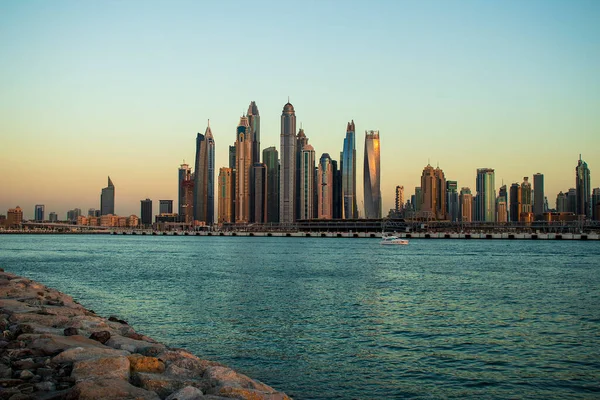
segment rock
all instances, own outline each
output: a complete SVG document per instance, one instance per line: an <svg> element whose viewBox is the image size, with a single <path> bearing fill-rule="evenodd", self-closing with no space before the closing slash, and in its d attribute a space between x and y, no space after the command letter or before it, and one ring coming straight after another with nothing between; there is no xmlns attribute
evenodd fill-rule
<svg viewBox="0 0 600 400"><path fill-rule="evenodd" d="M17 393L9 397L9 400L32 400L35 398L27 394L21 393Z"/></svg>
<svg viewBox="0 0 600 400"><path fill-rule="evenodd" d="M54 374L54 370L49 368L39 368L36 370L36 374L43 378L46 378L51 376Z"/></svg>
<svg viewBox="0 0 600 400"><path fill-rule="evenodd" d="M241 399L248 400L291 400L288 396L283 393L276 392L270 393L265 393L258 390L241 388L233 387L220 387L216 394L222 397Z"/></svg>
<svg viewBox="0 0 600 400"><path fill-rule="evenodd" d="M118 379L99 379L101 380L87 381L77 383L69 393L66 398L68 400L110 400L115 399L148 400L159 400L160 398L156 393L139 388L132 385L128 382Z"/></svg>
<svg viewBox="0 0 600 400"><path fill-rule="evenodd" d="M187 386L194 386L203 389L204 386L208 387L204 382L197 380L183 379L176 377L169 376L165 374L145 373L135 373L132 377L132 383L140 387L157 393L162 399L170 395L170 394Z"/></svg>
<svg viewBox="0 0 600 400"><path fill-rule="evenodd" d="M170 395L165 400L204 400L203 392L199 389L191 386L187 386Z"/></svg>
<svg viewBox="0 0 600 400"><path fill-rule="evenodd" d="M132 353L143 353L147 352L151 348L155 348L155 351L167 349L164 345L155 343L150 343L146 341L142 340L136 340L121 336L112 336L106 343L106 345L116 349L121 349L129 351Z"/></svg>
<svg viewBox="0 0 600 400"><path fill-rule="evenodd" d="M103 344L105 344L111 337L111 335L109 331L98 331L100 332L95 332L90 335L90 339L98 341Z"/></svg>
<svg viewBox="0 0 600 400"><path fill-rule="evenodd" d="M267 393L275 393L274 389L258 381L252 379L229 368L225 367L214 366L207 369L203 377L211 381L211 385L217 387L222 386L243 388L256 390ZM210 393L213 394L220 394L218 393Z"/></svg>
<svg viewBox="0 0 600 400"><path fill-rule="evenodd" d="M53 391L56 389L56 385L54 383L47 381L44 382L36 383L34 386L36 390L41 391L46 391L44 392Z"/></svg>
<svg viewBox="0 0 600 400"><path fill-rule="evenodd" d="M70 336L79 335L78 329L74 327L69 327L65 329L64 330L64 335L66 336Z"/></svg>
<svg viewBox="0 0 600 400"><path fill-rule="evenodd" d="M92 348L74 347L76 348L71 348L64 351L52 358L52 362L56 364L72 363L78 361L96 358L109 357L127 356L130 354L128 351L111 349L107 347L103 348Z"/></svg>
<svg viewBox="0 0 600 400"><path fill-rule="evenodd" d="M28 380L34 377L35 376L31 371L27 370L23 370L19 375L19 378L23 380Z"/></svg>
<svg viewBox="0 0 600 400"><path fill-rule="evenodd" d="M128 381L130 377L130 363L126 356L120 356L116 357L110 357L96 358L78 361L73 364L73 370L71 375L76 381L105 379L120 379Z"/></svg>
<svg viewBox="0 0 600 400"><path fill-rule="evenodd" d="M33 340L29 347L32 349L39 349L43 354L52 356L70 348L76 347L93 348L97 347L102 348L107 348L98 342L79 335L64 337L66 336L48 335L40 335L40 337Z"/></svg>
<svg viewBox="0 0 600 400"><path fill-rule="evenodd" d="M2 363L0 363L0 379L8 379L12 377L12 369L8 366Z"/></svg>
<svg viewBox="0 0 600 400"><path fill-rule="evenodd" d="M5 388L17 386L23 383L24 383L24 381L20 379L0 379L0 387Z"/></svg>
<svg viewBox="0 0 600 400"><path fill-rule="evenodd" d="M27 358L25 359L17 360L12 363L12 366L17 369L21 370L28 369L33 369L42 366L42 364L38 363L37 363L31 358Z"/></svg>
<svg viewBox="0 0 600 400"><path fill-rule="evenodd" d="M120 319L119 319L115 316L111 316L107 319L110 321L117 322L121 324L128 325L127 321Z"/></svg>
<svg viewBox="0 0 600 400"><path fill-rule="evenodd" d="M165 364L157 358L153 357L149 357L143 356L139 354L132 354L128 356L130 363L130 369L132 373L139 372L162 373L165 371Z"/></svg>
<svg viewBox="0 0 600 400"><path fill-rule="evenodd" d="M11 315L9 319L10 323L34 323L45 326L50 327L63 327L69 323L69 318L64 316L55 315L49 314L39 314L31 312L26 313L16 313Z"/></svg>

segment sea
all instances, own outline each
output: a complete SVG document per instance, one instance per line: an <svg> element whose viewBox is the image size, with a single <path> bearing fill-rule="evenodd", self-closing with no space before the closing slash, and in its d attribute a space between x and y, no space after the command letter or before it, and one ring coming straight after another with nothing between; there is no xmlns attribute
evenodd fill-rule
<svg viewBox="0 0 600 400"><path fill-rule="evenodd" d="M412 239L408 246L381 246L378 239L340 238L69 235L0 235L0 267L70 294L84 306L105 317L113 315L128 321L136 330L167 345L184 348L205 359L221 362L298 399L443 399L466 398L491 399L600 399L600 241L571 241Z"/></svg>

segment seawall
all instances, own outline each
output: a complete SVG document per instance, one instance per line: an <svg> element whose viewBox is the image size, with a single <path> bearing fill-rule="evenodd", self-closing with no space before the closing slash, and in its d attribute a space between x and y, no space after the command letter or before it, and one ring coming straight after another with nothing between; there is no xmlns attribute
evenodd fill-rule
<svg viewBox="0 0 600 400"><path fill-rule="evenodd" d="M283 400L290 399L287 395L218 363L202 359L182 349L170 348L134 330L127 322L116 317L103 318L86 309L67 295L26 278L20 277L0 269L0 326L2 333L0 340L0 399L20 400L31 399L55 400L62 399L156 399L181 400L250 399Z"/></svg>

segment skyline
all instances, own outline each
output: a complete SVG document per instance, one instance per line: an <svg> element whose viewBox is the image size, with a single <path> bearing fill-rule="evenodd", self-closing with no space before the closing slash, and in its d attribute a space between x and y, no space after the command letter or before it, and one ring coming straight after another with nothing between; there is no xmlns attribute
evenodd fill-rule
<svg viewBox="0 0 600 400"><path fill-rule="evenodd" d="M250 101L256 101L261 113L261 150L273 146L281 153L279 142L281 109L288 96L318 158L325 152L338 162L348 120L356 123L357 200L362 198L364 130L378 130L381 134L381 190L384 216L393 207L395 186L405 186L405 198L420 184L421 170L429 162L442 168L447 178L474 192L477 168L495 169L495 189L541 172L545 177L545 191L551 208L558 193L575 187L575 167L580 153L591 168L591 188L600 186L595 173L600 155L600 53L600 29L594 22L600 12L597 1L502 3L429 2L418 4L400 2L358 3L350 9L341 2L309 3L294 8L298 25L279 19L275 3L259 2L244 15L233 12L243 4L235 2L213 5L151 3L141 10L138 3L79 4L72 2L0 4L0 130L2 138L0 153L0 214L18 205L32 218L35 204L44 204L46 213L100 207L100 193L109 175L116 186L115 212L120 215L140 214L140 199L151 198L157 212L159 199L178 200L176 172L183 160L193 166L196 133L203 132L209 119L215 142L215 170L227 166L228 147L234 143L236 124ZM253 20L251 30L243 22Z"/></svg>

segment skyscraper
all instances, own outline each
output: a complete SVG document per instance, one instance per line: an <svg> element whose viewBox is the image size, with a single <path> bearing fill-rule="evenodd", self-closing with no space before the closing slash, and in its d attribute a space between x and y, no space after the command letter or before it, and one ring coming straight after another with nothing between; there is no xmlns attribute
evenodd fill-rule
<svg viewBox="0 0 600 400"><path fill-rule="evenodd" d="M196 143L196 154L194 174L194 219L210 225L214 222L214 139L209 124L204 135L198 133Z"/></svg>
<svg viewBox="0 0 600 400"><path fill-rule="evenodd" d="M447 201L446 197L446 181L445 176L442 169L441 170L439 166L435 169L434 174L436 182L436 190L435 197L436 195L435 210L435 217L439 220L444 220L447 218L446 213L447 208L446 201Z"/></svg>
<svg viewBox="0 0 600 400"><path fill-rule="evenodd" d="M145 226L148 226L152 224L152 200L151 200L147 198L145 200L141 200L141 224Z"/></svg>
<svg viewBox="0 0 600 400"><path fill-rule="evenodd" d="M184 216L186 207L187 206L185 197L186 193L186 190L184 186L184 182L191 176L191 171L188 164L182 163L178 171L178 212L179 216Z"/></svg>
<svg viewBox="0 0 600 400"><path fill-rule="evenodd" d="M35 221L44 221L45 207L44 205L35 205L34 218Z"/></svg>
<svg viewBox="0 0 600 400"><path fill-rule="evenodd" d="M343 218L343 208L342 195L343 191L342 186L342 181L343 181L341 168L342 167L338 168L338 161L332 159L333 177L333 219L339 219Z"/></svg>
<svg viewBox="0 0 600 400"><path fill-rule="evenodd" d="M457 181L446 181L446 208L447 216L450 221L455 222L459 221L459 205L458 188Z"/></svg>
<svg viewBox="0 0 600 400"><path fill-rule="evenodd" d="M218 204L218 224L229 223L234 223L233 196L235 183L233 177L233 169L231 168L222 167L219 171L217 200Z"/></svg>
<svg viewBox="0 0 600 400"><path fill-rule="evenodd" d="M332 160L328 153L323 153L319 161L317 177L317 184L316 189L318 193L318 203L317 218L322 219L333 219L333 203L334 181L334 173Z"/></svg>
<svg viewBox="0 0 600 400"><path fill-rule="evenodd" d="M577 192L575 188L570 188L567 194L567 206L568 212L570 212L574 214L577 214Z"/></svg>
<svg viewBox="0 0 600 400"><path fill-rule="evenodd" d="M587 219L591 217L591 203L590 198L591 196L590 176L590 171L588 168L587 163L582 160L580 155L576 169L576 215L585 215Z"/></svg>
<svg viewBox="0 0 600 400"><path fill-rule="evenodd" d="M302 159L301 154L304 148L308 143L308 139L305 134L304 130L300 128L296 136L296 156L295 179L296 184L295 189L295 219L301 219L300 215L302 214L300 203L301 201L301 185L300 181L301 177L301 165Z"/></svg>
<svg viewBox="0 0 600 400"><path fill-rule="evenodd" d="M404 186L396 186L395 193L395 212L400 214L403 210L404 206Z"/></svg>
<svg viewBox="0 0 600 400"><path fill-rule="evenodd" d="M421 188L422 192L420 213L419 216L425 219L434 219L436 214L437 191L437 181L434 168L428 164L423 170L421 178Z"/></svg>
<svg viewBox="0 0 600 400"><path fill-rule="evenodd" d="M476 182L477 198L475 206L476 212L476 221L485 222L495 222L496 214L495 206L496 204L496 200L494 176L494 169L486 168L481 168L477 170L477 178Z"/></svg>
<svg viewBox="0 0 600 400"><path fill-rule="evenodd" d="M108 179L108 186L102 189L101 196L101 202L100 207L101 211L101 215L115 214L115 188L109 176Z"/></svg>
<svg viewBox="0 0 600 400"><path fill-rule="evenodd" d="M173 200L159 200L159 214L172 214L173 212Z"/></svg>
<svg viewBox="0 0 600 400"><path fill-rule="evenodd" d="M280 153L281 160L280 171L280 216L279 220L281 224L287 224L294 223L295 205L295 190L296 184L295 180L296 158L296 119L294 107L288 101L284 106L281 118Z"/></svg>
<svg viewBox="0 0 600 400"><path fill-rule="evenodd" d="M423 191L421 187L415 187L415 198L413 203L415 207L413 211L420 213L422 208L423 198Z"/></svg>
<svg viewBox="0 0 600 400"><path fill-rule="evenodd" d="M365 218L370 219L377 219L382 217L382 207L380 183L380 144L379 131L374 131L365 131L364 164L363 183L364 181L364 198Z"/></svg>
<svg viewBox="0 0 600 400"><path fill-rule="evenodd" d="M568 208L567 195L561 191L560 191L557 196L556 203L556 211L559 212L568 212Z"/></svg>
<svg viewBox="0 0 600 400"><path fill-rule="evenodd" d="M249 122L247 116L242 116L237 128L235 145L236 149L236 177L235 194L236 198L235 207L235 219L236 223L250 223L250 217L251 179L252 143L249 136Z"/></svg>
<svg viewBox="0 0 600 400"><path fill-rule="evenodd" d="M508 216L509 207L508 202L508 195L507 186L503 184L500 188L499 191L496 203L496 207L497 211L496 216L496 221L504 223L509 221Z"/></svg>
<svg viewBox="0 0 600 400"><path fill-rule="evenodd" d="M592 191L592 219L597 221L600 220L600 188L594 188Z"/></svg>
<svg viewBox="0 0 600 400"><path fill-rule="evenodd" d="M520 218L520 215L522 211L522 205L521 186L517 183L513 183L510 187L510 209L509 216L511 222L518 222Z"/></svg>
<svg viewBox="0 0 600 400"><path fill-rule="evenodd" d="M355 125L353 120L347 124L346 136L344 140L341 163L342 179L343 218L348 219L354 219L358 218L358 212L356 198L356 165L355 134Z"/></svg>
<svg viewBox="0 0 600 400"><path fill-rule="evenodd" d="M522 213L533 213L532 193L532 189L531 184L528 180L528 177L523 177L524 180L521 185L521 201ZM520 216L520 220L527 218L528 221L530 216L524 217L524 215L522 219Z"/></svg>
<svg viewBox="0 0 600 400"><path fill-rule="evenodd" d="M467 187L462 187L460 193L459 199L460 205L460 218L462 222L471 222L473 213L472 205L473 201L471 190Z"/></svg>
<svg viewBox="0 0 600 400"><path fill-rule="evenodd" d="M300 173L300 210L299 219L312 219L314 216L314 203L315 161L315 153L314 149L310 144L306 144L302 150L301 154Z"/></svg>
<svg viewBox="0 0 600 400"><path fill-rule="evenodd" d="M267 223L275 223L279 222L279 165L278 152L276 148L273 146L263 150L263 162L266 166L267 182L266 181L267 191Z"/></svg>
<svg viewBox="0 0 600 400"><path fill-rule="evenodd" d="M254 208L253 215L253 222L260 223L267 223L267 168L265 164L257 162L253 164L252 183L254 200L252 203Z"/></svg>
<svg viewBox="0 0 600 400"><path fill-rule="evenodd" d="M260 163L260 117L257 105L254 101L251 101L248 110L247 114L249 125L249 129L250 139L252 143L252 166L256 163Z"/></svg>
<svg viewBox="0 0 600 400"><path fill-rule="evenodd" d="M540 173L533 174L533 212L536 217L541 217L545 211L544 206L545 195L544 192L544 175Z"/></svg>

